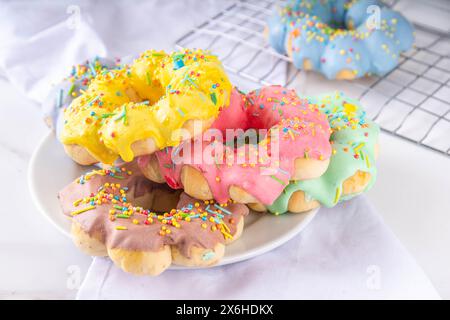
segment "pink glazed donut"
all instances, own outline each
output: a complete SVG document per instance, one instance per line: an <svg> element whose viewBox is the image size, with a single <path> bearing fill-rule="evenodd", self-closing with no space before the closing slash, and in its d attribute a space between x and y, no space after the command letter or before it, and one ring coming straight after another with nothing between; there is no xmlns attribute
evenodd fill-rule
<svg viewBox="0 0 450 320"><path fill-rule="evenodd" d="M289 90L279 86L269 86L251 92L246 95L235 88L232 92L229 107L224 109L208 131L190 141L186 141L174 148L167 148L152 155L139 157L138 162L144 175L151 180L157 182L166 182L174 189L183 188L186 193L201 200L214 199L220 203L224 203L231 199L239 203L256 203L271 204L281 193L289 181L311 179L321 176L327 169L331 152L330 139L330 129L326 116L320 112L317 106L306 99L298 97L294 90Z"/></svg>

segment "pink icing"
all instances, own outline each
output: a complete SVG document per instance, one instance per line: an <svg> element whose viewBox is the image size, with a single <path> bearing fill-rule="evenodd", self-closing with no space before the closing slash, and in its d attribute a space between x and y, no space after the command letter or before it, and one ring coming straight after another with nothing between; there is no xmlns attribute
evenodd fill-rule
<svg viewBox="0 0 450 320"><path fill-rule="evenodd" d="M158 190L171 195L177 193L163 184L154 183L145 178L140 172L134 162L122 167L131 172L130 176L124 173L117 173L113 176L107 175L95 175L81 184L78 178L60 191L58 197L64 214L70 217L82 227L83 231L97 238L109 248L119 248L137 251L158 251L165 245L176 246L184 256L190 257L190 248L194 246L204 248L212 248L218 243L225 243L225 238L219 230L210 230L217 221L204 220L200 218L192 218L191 221L179 220L180 228L173 227L170 223L163 225L171 229L171 233L161 237L160 231L163 224L156 219L154 223L146 224L147 214L135 213L128 219L120 219L110 220L110 210L115 208L110 201L100 204L96 204L94 209L74 216L70 213L90 204L84 204L74 205L80 199L89 198L97 194L99 189L106 183L115 184L120 183L122 187L128 187L126 197L129 204L142 206L146 209L153 210L147 206L154 192ZM227 210L222 221L227 227L231 236L237 232L237 223L244 216L248 215L248 208L244 205L236 203L231 203L221 210ZM196 214L205 213L209 206L203 202L192 198L182 192L173 204L179 209L193 207L186 210ZM117 230L116 226L124 226L127 230ZM211 205L212 212L217 213L217 207ZM116 204L121 207L125 204L119 200ZM203 228L201 224L206 224L208 228ZM120 194L117 189L114 194ZM136 225L133 220L140 222ZM193 205L198 202L198 207Z"/></svg>
<svg viewBox="0 0 450 320"><path fill-rule="evenodd" d="M279 86L271 86L253 91L246 95L235 89L233 90L229 107L222 110L212 127L223 132L227 129L267 129L272 130L276 127L280 128L279 143L279 164L271 163L276 166L269 170L267 161L258 162L253 165L244 165L233 162L228 164L226 160L219 164L215 163L184 161L175 165L172 160L172 153L182 149L183 144L176 148L169 148L155 153L159 163L161 172L170 187L177 189L183 187L180 179L182 166L188 164L202 172L207 181L215 199L219 202L226 202L229 198L229 188L234 185L246 190L264 204L271 204L279 196L294 174L294 159L308 157L321 160L329 159L331 152L331 147L329 142L330 130L326 116L320 112L316 105L312 104L306 99L299 98L294 90L289 90ZM236 157L240 152L258 149L253 145L246 144L236 148L224 147ZM141 167L145 167L148 163L150 156L143 156L137 161ZM201 141L204 147L211 145L210 141ZM270 156L272 143L268 142L268 155ZM192 148L192 154L196 151Z"/></svg>

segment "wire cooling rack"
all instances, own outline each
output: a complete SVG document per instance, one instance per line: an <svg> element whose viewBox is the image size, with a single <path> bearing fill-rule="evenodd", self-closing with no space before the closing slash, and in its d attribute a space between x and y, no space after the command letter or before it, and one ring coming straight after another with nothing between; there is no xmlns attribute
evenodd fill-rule
<svg viewBox="0 0 450 320"><path fill-rule="evenodd" d="M450 35L422 25L415 25L416 33L415 47L401 57L398 67L382 77L374 77L364 78L353 81L329 81L317 73L295 70L287 56L276 53L268 44L264 35L267 17L271 15L276 6L283 5L283 1L267 0L240 0L232 3L222 11L183 36L176 43L177 48L190 47L208 49L218 55L233 81L246 91L262 85L278 84L296 89L311 87L329 90L339 89L361 100L369 116L379 124L383 131L443 154L450 156Z"/></svg>

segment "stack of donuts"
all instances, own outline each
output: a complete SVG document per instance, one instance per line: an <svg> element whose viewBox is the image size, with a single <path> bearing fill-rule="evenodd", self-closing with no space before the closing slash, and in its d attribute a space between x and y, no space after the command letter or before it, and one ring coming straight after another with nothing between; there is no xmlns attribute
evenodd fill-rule
<svg viewBox="0 0 450 320"><path fill-rule="evenodd" d="M172 264L203 267L218 263L225 253L225 246L239 238L244 228L244 217L252 210L277 214L304 212L323 205L330 207L361 193L371 187L376 177L375 161L377 153L378 127L366 117L359 102L337 93L314 97L299 97L295 91L278 86L267 86L245 94L232 86L217 57L203 50L185 50L171 53L149 50L127 65L107 65L98 60L84 64L68 79L71 97L61 97L62 85L56 91L58 99L49 99L48 111L56 108L60 127L58 136L67 154L77 163L83 165L97 164L97 169L89 171L59 192L63 213L72 219L72 233L75 244L89 255L108 256L123 270L136 274L158 275Z"/></svg>

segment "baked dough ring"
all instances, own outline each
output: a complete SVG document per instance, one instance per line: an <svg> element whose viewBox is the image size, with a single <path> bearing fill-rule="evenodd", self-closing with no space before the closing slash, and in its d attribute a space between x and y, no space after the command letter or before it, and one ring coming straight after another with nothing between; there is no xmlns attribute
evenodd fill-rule
<svg viewBox="0 0 450 320"><path fill-rule="evenodd" d="M380 0L327 1L305 0L288 1L283 7L273 13L267 20L267 26L264 33L272 47L279 53L288 55L296 68L303 70L313 70L321 73L329 79L349 80L374 74L380 76L385 75L396 67L399 62L400 54L412 48L414 40L414 31L412 26L404 16L388 7ZM373 13L374 7L378 9L377 13L376 26Z"/></svg>

